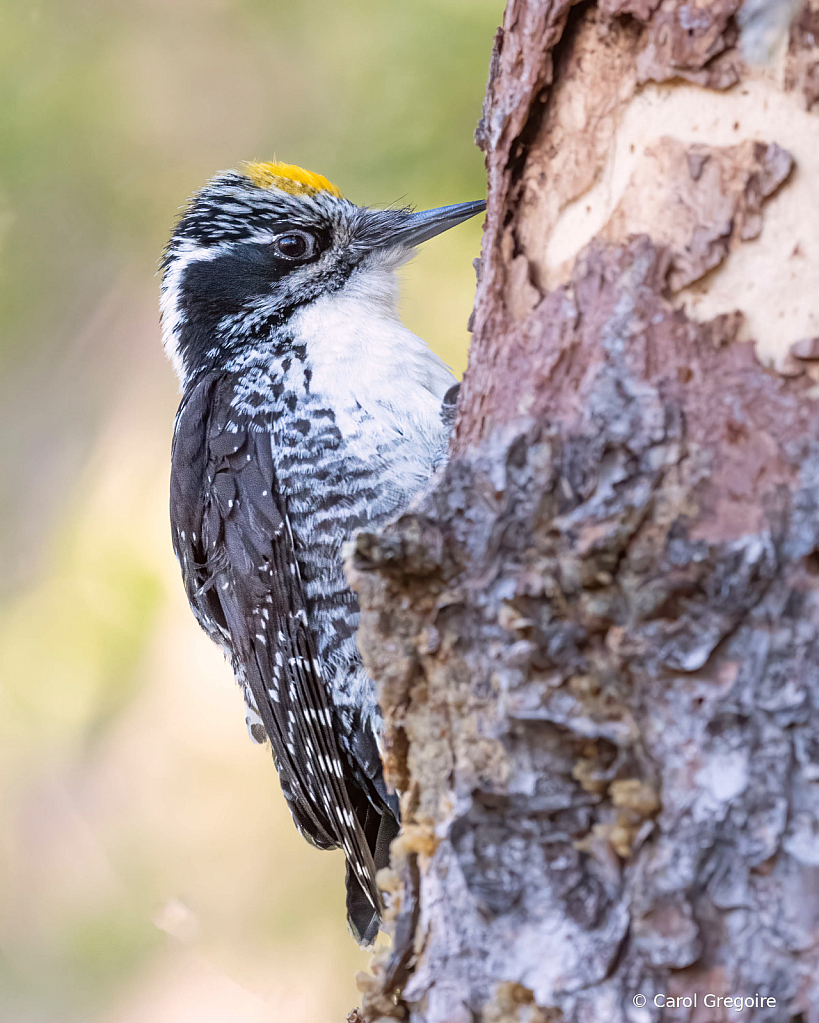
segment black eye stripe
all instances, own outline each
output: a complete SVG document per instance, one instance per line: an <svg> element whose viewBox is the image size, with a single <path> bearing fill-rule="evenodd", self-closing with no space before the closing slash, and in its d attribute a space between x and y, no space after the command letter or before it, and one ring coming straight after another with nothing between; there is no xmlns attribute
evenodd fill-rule
<svg viewBox="0 0 819 1023"><path fill-rule="evenodd" d="M315 233L289 227L268 242L246 242L237 244L214 259L193 262L185 270L180 291L180 301L187 314L198 319L204 317L211 321L247 308L256 296L271 296L286 277L318 259L322 251L331 245L330 231ZM298 240L305 247L297 256L282 250L280 244L285 238Z"/></svg>

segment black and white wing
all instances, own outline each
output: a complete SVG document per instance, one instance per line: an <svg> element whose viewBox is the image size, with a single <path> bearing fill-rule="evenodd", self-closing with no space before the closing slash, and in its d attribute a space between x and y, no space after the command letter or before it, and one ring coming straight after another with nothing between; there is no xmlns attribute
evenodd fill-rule
<svg viewBox="0 0 819 1023"><path fill-rule="evenodd" d="M172 459L171 512L173 539L191 606L204 629L228 651L249 704L257 711L272 746L282 788L297 826L314 845L325 849L342 846L348 863L348 917L359 941L373 940L380 920L381 900L375 881L371 821L374 811L337 746L331 709L308 623L303 588L284 498L277 489L269 432L264 421L237 414L231 406L234 382L229 374L210 374L187 395L176 419Z"/></svg>

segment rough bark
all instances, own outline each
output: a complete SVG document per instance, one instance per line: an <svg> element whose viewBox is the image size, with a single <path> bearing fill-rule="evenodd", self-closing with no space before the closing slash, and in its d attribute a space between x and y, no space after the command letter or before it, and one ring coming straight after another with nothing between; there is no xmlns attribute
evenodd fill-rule
<svg viewBox="0 0 819 1023"><path fill-rule="evenodd" d="M382 874L393 944L363 980L361 1018L440 1023L719 1021L819 1022L819 410L812 394L819 348L819 176L819 7L666 0L599 0L599 4L511 0L495 45L478 141L487 155L489 203L470 353L449 469L418 507L378 534L359 536L348 567L364 609L359 642L384 709L386 775L403 794L403 833L393 845L393 869ZM757 999L743 1010L709 1007L705 996ZM792 343L793 353L773 370L757 357ZM761 52L774 54L763 68L748 63Z"/></svg>

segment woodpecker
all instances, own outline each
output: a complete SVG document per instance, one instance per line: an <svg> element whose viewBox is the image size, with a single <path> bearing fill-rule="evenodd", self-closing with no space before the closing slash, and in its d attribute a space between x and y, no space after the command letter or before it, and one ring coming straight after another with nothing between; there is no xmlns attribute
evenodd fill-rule
<svg viewBox="0 0 819 1023"><path fill-rule="evenodd" d="M279 162L249 163L214 177L189 200L162 258L161 317L164 346L180 380L182 397L173 429L170 509L173 544L191 607L201 627L225 652L244 695L247 729L255 742L270 743L284 796L297 827L319 849L342 848L346 856L347 914L352 933L363 946L371 944L380 926L382 903L374 875L388 863L389 845L399 828L398 800L384 783L378 745L382 722L374 688L355 646L360 607L343 574L342 547L359 529L378 526L404 511L445 460L457 392L454 374L398 317L396 269L413 257L415 246L485 210L481 200L420 212L405 208L378 209L356 206L322 175Z"/></svg>

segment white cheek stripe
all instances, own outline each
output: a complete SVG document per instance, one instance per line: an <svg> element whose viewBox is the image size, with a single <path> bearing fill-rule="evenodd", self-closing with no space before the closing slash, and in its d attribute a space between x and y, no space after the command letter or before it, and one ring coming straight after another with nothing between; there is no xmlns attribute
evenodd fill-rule
<svg viewBox="0 0 819 1023"><path fill-rule="evenodd" d="M180 349L180 340L181 330L185 322L185 316L181 311L179 302L183 275L191 263L210 261L220 256L225 246L208 247L198 246L191 242L183 242L174 251L171 261L163 276L160 298L160 316L164 349L172 364L183 389L187 379L186 370Z"/></svg>

